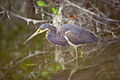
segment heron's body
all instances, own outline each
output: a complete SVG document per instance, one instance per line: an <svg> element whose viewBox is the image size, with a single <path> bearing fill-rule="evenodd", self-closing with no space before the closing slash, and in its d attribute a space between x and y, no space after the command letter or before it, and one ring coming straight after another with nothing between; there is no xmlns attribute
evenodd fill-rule
<svg viewBox="0 0 120 80"><path fill-rule="evenodd" d="M99 39L95 34L88 30L82 27L76 25L70 24L65 24L61 26L62 27L57 28L53 26L48 27L49 31L48 31L46 36L48 40L52 43L56 45L66 46L67 45L72 45L69 43L70 41L73 45L77 45L81 44L90 43L97 42ZM69 42L67 41L69 40Z"/></svg>

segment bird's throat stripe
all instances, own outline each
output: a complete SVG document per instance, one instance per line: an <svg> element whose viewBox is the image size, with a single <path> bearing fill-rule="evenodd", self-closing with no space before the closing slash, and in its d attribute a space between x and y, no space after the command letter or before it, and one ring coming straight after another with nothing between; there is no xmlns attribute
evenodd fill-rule
<svg viewBox="0 0 120 80"><path fill-rule="evenodd" d="M42 29L38 29L38 31L42 31Z"/></svg>

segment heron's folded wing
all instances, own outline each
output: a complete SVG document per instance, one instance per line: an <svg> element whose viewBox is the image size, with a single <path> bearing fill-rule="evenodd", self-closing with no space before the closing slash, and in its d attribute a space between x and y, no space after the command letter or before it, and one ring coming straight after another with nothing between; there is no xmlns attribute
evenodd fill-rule
<svg viewBox="0 0 120 80"><path fill-rule="evenodd" d="M82 44L89 43L96 42L94 38L97 37L92 34L93 33L87 32L87 29L86 31L74 30L68 30L65 34L65 35L71 43L76 44Z"/></svg>

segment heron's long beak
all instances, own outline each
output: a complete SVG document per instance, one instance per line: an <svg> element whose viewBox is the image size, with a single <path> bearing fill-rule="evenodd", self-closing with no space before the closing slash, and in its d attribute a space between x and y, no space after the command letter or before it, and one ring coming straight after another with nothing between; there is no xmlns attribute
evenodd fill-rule
<svg viewBox="0 0 120 80"><path fill-rule="evenodd" d="M39 34L45 32L45 30L39 29L35 32L35 33L28 38L23 44L25 44L34 37Z"/></svg>

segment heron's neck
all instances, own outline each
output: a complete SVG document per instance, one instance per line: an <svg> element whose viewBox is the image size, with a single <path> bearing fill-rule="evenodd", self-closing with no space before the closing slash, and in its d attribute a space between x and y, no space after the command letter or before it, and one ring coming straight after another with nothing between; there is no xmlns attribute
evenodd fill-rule
<svg viewBox="0 0 120 80"><path fill-rule="evenodd" d="M57 32L57 31L56 27L52 26L48 27L49 31L48 31L46 36L48 39L49 40L54 39L52 38L56 38Z"/></svg>
<svg viewBox="0 0 120 80"><path fill-rule="evenodd" d="M52 43L56 45L60 45L65 46L66 44L66 40L62 40L60 39L58 33L57 35L57 31L56 27L53 26L48 28L50 30L47 34L46 36L48 40Z"/></svg>
<svg viewBox="0 0 120 80"><path fill-rule="evenodd" d="M57 31L56 27L52 26L51 26L47 28L51 31L48 32L51 33L53 35L55 35Z"/></svg>

